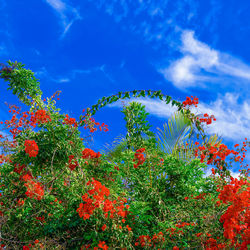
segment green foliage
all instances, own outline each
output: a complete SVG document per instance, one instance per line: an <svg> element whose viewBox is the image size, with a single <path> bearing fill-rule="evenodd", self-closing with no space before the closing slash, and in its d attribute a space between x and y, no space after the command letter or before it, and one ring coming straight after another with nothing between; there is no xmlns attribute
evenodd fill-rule
<svg viewBox="0 0 250 250"><path fill-rule="evenodd" d="M25 69L24 67L25 65L21 63L14 62L8 61L8 65L6 68L12 70L3 70L2 68L1 76L4 80L9 82L9 90L12 90L12 93L18 97L22 102L29 106L31 106L31 101L32 99L37 101L37 103L41 105L41 101L40 101L42 93L40 89L39 83L37 79L34 77L34 73L30 70Z"/></svg>
<svg viewBox="0 0 250 250"><path fill-rule="evenodd" d="M164 131L160 130L157 148L155 136L150 130L150 126L146 119L148 115L143 105L133 102L122 109L125 116L127 132L126 138L121 137L98 158L90 159L82 159L82 151L85 147L78 129L63 123L65 116L55 106L55 102L49 99L47 105L41 101L41 93L38 82L30 70L26 70L22 64L9 62L10 70L3 68L0 72L3 79L8 81L11 90L25 103L31 106L30 111L45 109L49 114L52 121L38 125L36 132L29 128L23 128L16 138L17 145L9 155L11 161L3 163L0 170L3 195L0 198L2 203L1 234L4 243L13 249L18 249L25 244L33 243L36 238L43 243L46 239L48 249L59 247L69 249L79 249L84 245L90 244L92 248L97 247L99 241L104 241L112 249L118 248L141 249L135 245L139 236L146 235L152 236L160 232L164 232L165 242L157 244L156 248L165 249L171 249L176 245L181 249L199 249L201 245L201 240L193 235L200 232L209 233L215 238L219 237L223 238L223 226L218 220L228 206L224 203L219 209L214 204L218 196L217 185L224 185L218 177L204 177L204 170L208 167L193 155L194 146L190 140L190 146L184 147L184 140L190 139L194 132L193 127L193 114L188 110L183 111L182 104L165 95L161 91L143 90L136 90L123 92L101 99L87 111L90 116L106 105L120 100L132 97L145 97L158 98L179 108L179 112L168 121L168 126L164 125ZM88 193L90 187L86 184L94 178L110 190L110 194L107 199L118 202L119 198L127 198L128 212L123 222L121 216L105 217L102 208L97 208L88 220L79 217L77 210L83 201L82 196ZM26 168L44 188L44 198L38 201L27 197L25 183L15 169L16 164L24 164ZM24 149L24 143L26 139L35 141L40 151L36 157L29 157ZM138 168L134 167L135 150L145 147L143 154L145 160ZM183 235L179 234L169 237L166 230L171 229L178 231L178 222L186 222L190 223L183 231ZM68 168L70 155L74 155L78 165L73 171ZM203 193L210 193L203 199L190 198ZM205 142L217 143L218 137L214 136ZM17 206L17 201L26 199L22 206ZM37 216L46 218L44 222L38 221ZM101 228L104 224L108 227L104 232ZM84 121L82 115L79 122ZM131 227L129 232L126 226Z"/></svg>
<svg viewBox="0 0 250 250"><path fill-rule="evenodd" d="M143 147L146 142L144 139L146 135L148 145L149 144L152 145L156 142L154 136L154 134L150 131L149 130L151 126L150 126L146 120L146 118L149 114L145 112L145 106L139 103L135 102L131 102L128 106L124 107L123 111L122 112L125 116L124 118L126 122L127 133L126 137L128 149L132 149L136 150L142 147Z"/></svg>

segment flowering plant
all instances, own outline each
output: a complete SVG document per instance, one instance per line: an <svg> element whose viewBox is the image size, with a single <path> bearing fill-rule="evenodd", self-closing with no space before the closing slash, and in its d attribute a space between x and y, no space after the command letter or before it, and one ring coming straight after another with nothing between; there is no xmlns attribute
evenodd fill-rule
<svg viewBox="0 0 250 250"><path fill-rule="evenodd" d="M92 116L100 108L119 99L129 98L131 93L134 97L146 96L155 97L170 103L171 97L165 96L159 91L131 91L103 98L79 118L80 121L63 114L55 106L55 95L42 101L38 82L30 70L26 70L22 64L9 62L9 66L1 69L1 77L8 82L10 88L23 102L31 107L29 111L21 113L21 109L15 106L10 106L11 120L6 120L4 124L14 138L10 141L7 136L0 136L3 153L0 158L1 168L0 220L1 246L13 249L67 248L86 249L90 248L99 249L117 248L126 249L161 249L198 248L202 245L205 249L218 249L232 247L244 249L249 242L249 189L250 184L248 176L249 169L242 171L240 180L230 177L225 160L229 154L239 155L239 151L229 150L224 144L211 146L205 143L194 150L195 159L188 163L182 161L171 155L167 155L156 146L154 135L140 122L145 120L147 115L141 105L131 104L138 108L134 114L131 106L124 110L129 135L127 148L109 161L105 155L84 147L84 138L80 137L79 127L82 126L92 133L97 131L96 125L102 131L108 131L107 125L96 122ZM197 127L204 140L205 136L201 122L209 124L216 118L212 117L197 119L188 109L184 110L186 105L198 104L198 98L188 98L182 104L172 99L172 105L176 105ZM216 165L211 177L203 178L203 170L208 166L204 163ZM243 142L242 155L238 160L244 161L247 142ZM167 172L167 179L162 175ZM136 135L139 139L135 140Z"/></svg>

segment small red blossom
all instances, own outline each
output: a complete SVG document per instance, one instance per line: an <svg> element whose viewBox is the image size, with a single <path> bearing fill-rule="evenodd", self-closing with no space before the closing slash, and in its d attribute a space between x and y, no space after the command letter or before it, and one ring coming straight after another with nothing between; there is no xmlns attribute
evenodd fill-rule
<svg viewBox="0 0 250 250"><path fill-rule="evenodd" d="M105 223L102 227L102 231L106 231L105 230L107 227Z"/></svg>

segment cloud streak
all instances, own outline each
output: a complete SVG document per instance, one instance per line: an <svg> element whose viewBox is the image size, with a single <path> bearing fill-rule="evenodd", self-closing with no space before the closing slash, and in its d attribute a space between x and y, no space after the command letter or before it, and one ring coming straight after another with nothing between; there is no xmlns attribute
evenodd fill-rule
<svg viewBox="0 0 250 250"><path fill-rule="evenodd" d="M206 87L206 83L213 83L224 82L224 79L227 78L233 80L243 80L250 81L250 66L249 66L240 60L230 55L213 49L206 44L196 39L193 31L184 31L181 36L181 45L178 50L184 55L179 59L175 60L170 63L169 67L164 68L159 68L159 72L163 74L165 78L173 82L176 87L180 89L191 87Z"/></svg>
<svg viewBox="0 0 250 250"><path fill-rule="evenodd" d="M59 75L57 75L52 77L45 67L41 67L40 69L35 72L36 77L41 78L45 78L55 82L62 83L69 82L72 80L77 78L77 75L85 75L94 74L100 72L112 83L115 83L115 79L114 81L112 74L108 71L110 71L104 63L103 65L94 67L87 69L74 69L69 72L70 73L63 75L65 76Z"/></svg>
<svg viewBox="0 0 250 250"><path fill-rule="evenodd" d="M60 20L60 23L63 28L63 31L60 37L60 39L63 39L66 34L69 30L73 23L78 20L81 20L82 18L78 10L65 2L64 2L60 0L45 0L47 4L49 4L54 10L58 16Z"/></svg>

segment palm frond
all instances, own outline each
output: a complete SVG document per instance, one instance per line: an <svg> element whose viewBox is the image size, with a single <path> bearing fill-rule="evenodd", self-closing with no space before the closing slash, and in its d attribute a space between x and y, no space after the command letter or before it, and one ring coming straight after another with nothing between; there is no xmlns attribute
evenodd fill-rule
<svg viewBox="0 0 250 250"><path fill-rule="evenodd" d="M169 118L168 123L163 124L163 131L159 128L157 128L159 132L156 137L157 137L159 146L163 149L163 151L170 154L176 148L180 141L182 141L188 138L192 135L193 131L193 128L192 123L189 118L188 118L181 113L182 112L178 112Z"/></svg>
<svg viewBox="0 0 250 250"><path fill-rule="evenodd" d="M194 143L190 138L197 136L197 132L195 130L191 120L180 112L176 112L173 116L169 118L168 123L164 124L162 130L158 128L159 132L157 136L159 146L165 153L171 154L177 158L186 162L191 160L195 158L194 155L194 150L198 147ZM216 144L220 145L222 141L216 134L205 139L205 143L209 143L212 145ZM183 142L188 139L185 143Z"/></svg>

